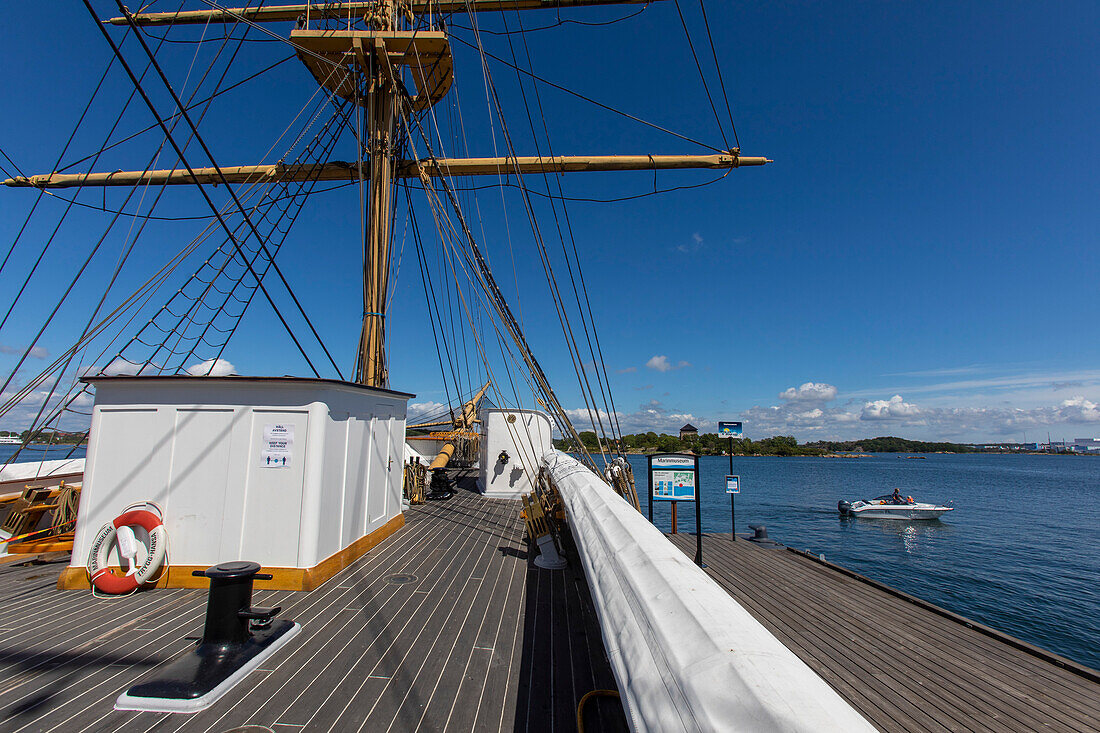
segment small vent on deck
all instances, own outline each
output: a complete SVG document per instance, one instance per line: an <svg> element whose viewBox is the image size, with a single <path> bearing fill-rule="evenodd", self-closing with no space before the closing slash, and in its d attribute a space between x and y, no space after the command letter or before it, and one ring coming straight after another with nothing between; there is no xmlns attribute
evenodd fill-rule
<svg viewBox="0 0 1100 733"><path fill-rule="evenodd" d="M416 576L411 574L403 573L401 574L395 574L391 575L386 578L387 582L394 584L406 584L414 582L418 579Z"/></svg>

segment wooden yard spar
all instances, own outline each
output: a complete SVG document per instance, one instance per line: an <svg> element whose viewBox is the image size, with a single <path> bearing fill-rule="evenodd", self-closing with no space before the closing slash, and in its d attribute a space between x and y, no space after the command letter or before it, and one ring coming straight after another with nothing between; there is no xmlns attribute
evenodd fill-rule
<svg viewBox="0 0 1100 733"><path fill-rule="evenodd" d="M472 436L476 439L476 433L473 432L477 420L478 406L490 386L491 382L486 382L480 390L468 401L464 404L461 411L453 416L452 420L439 422L423 423L407 426L411 429L450 426L452 438L445 442L429 466L430 470L445 468L456 450L458 441Z"/></svg>
<svg viewBox="0 0 1100 733"><path fill-rule="evenodd" d="M330 161L319 165L267 165L163 171L35 175L4 180L6 186L45 188L215 183L291 182L315 177L319 180L361 180L368 184L364 254L364 307L355 381L368 386L388 387L385 323L391 245L394 183L398 178L700 168L721 169L763 165L771 161L762 157L743 157L737 148L715 155L543 156L453 159L398 160L396 152L397 120L433 105L447 94L453 78L449 40L445 31L401 30L418 14L519 10L617 4L640 4L646 0L382 0L366 2L285 5L254 8L226 8L208 0L209 10L129 14L106 21L115 25L149 26L194 23L246 23L299 21L300 27L291 32L289 42L321 85L364 108L366 123L362 141L362 164ZM308 27L312 21L364 21L370 30L315 30ZM411 96L400 81L402 69L411 74L417 93Z"/></svg>

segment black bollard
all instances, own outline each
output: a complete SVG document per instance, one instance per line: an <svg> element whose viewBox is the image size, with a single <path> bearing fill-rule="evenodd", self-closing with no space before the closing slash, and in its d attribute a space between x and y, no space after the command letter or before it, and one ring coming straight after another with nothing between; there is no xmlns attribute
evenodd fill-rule
<svg viewBox="0 0 1100 733"><path fill-rule="evenodd" d="M260 627L267 625L282 608L252 608L251 603L254 579L271 580L272 575L259 573L260 566L257 562L237 561L216 565L204 571L193 571L192 575L209 577L211 583L208 598L205 624L201 644L242 644L251 637L250 626L254 621Z"/></svg>
<svg viewBox="0 0 1100 733"><path fill-rule="evenodd" d="M201 640L189 653L160 669L154 679L132 687L116 701L116 709L168 712L194 712L208 707L301 630L299 625L288 620L272 621L281 609L251 606L254 579L269 580L273 576L259 573L260 565L254 562L236 561L220 564L191 574L210 579L206 618Z"/></svg>
<svg viewBox="0 0 1100 733"><path fill-rule="evenodd" d="M783 545L770 538L765 525L751 524L748 526L753 532L753 536L748 538L749 541L761 546L780 549L784 547Z"/></svg>

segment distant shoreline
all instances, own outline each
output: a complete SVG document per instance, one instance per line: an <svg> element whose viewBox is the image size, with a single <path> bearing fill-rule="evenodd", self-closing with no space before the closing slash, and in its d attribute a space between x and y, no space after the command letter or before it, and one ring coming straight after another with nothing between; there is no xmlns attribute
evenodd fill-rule
<svg viewBox="0 0 1100 733"><path fill-rule="evenodd" d="M744 453L733 453L734 457L818 458L869 458L880 455L891 456L900 456L923 457L930 455L951 455L1018 456L1022 455L1035 456L1080 457L1091 457L1100 456L1100 453L1074 453L1070 452L1058 453L1039 451L979 451L964 453L945 451L938 451L926 453L921 453L910 451L877 451L869 453L836 453L784 455L780 454ZM627 455L636 455L640 456L661 455L661 451L652 451L646 452L629 450L623 452ZM719 454L695 454L701 457L729 457L728 452Z"/></svg>

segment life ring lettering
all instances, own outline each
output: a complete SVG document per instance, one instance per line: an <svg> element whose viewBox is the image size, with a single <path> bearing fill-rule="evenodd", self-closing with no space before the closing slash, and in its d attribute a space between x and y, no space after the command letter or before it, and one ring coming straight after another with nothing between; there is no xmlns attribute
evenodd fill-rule
<svg viewBox="0 0 1100 733"><path fill-rule="evenodd" d="M88 571L95 589L108 594L125 594L135 590L147 582L159 571L165 560L167 548L167 534L160 517L151 511L140 509L132 509L125 512L115 519L103 525L93 540L88 559ZM125 553L131 568L125 575L120 576L113 572L108 563L108 556L111 546L117 542L120 547L120 553L124 552L123 545L129 544L119 534L120 528L134 526L144 528L149 537L146 558L140 566L135 568L136 558Z"/></svg>

